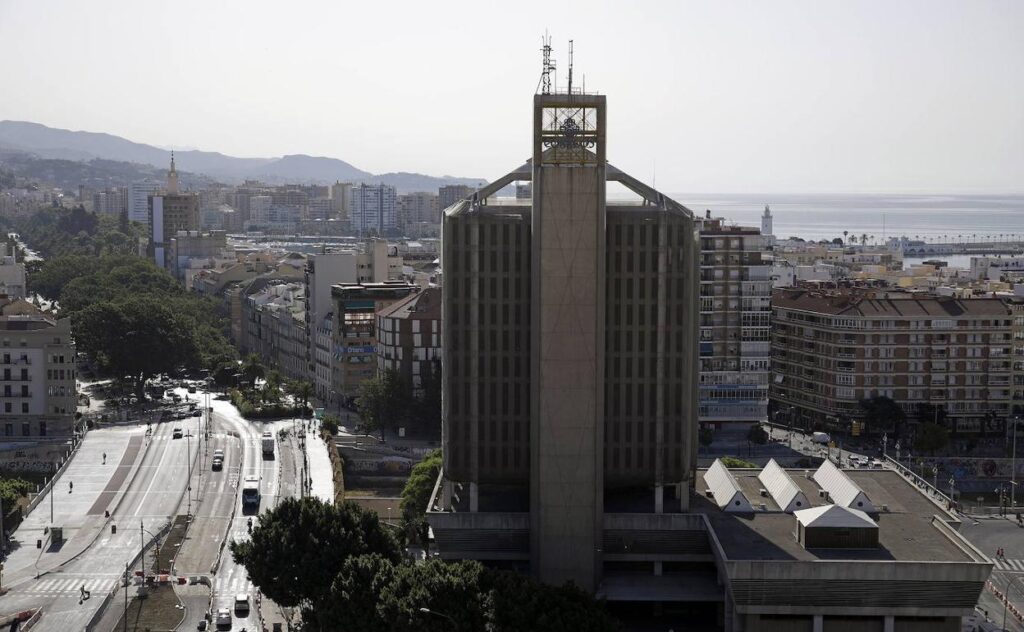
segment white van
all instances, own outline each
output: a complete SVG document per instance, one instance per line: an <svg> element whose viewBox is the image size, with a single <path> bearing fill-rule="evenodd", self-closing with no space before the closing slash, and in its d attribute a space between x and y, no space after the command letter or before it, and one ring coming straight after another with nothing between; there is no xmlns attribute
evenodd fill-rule
<svg viewBox="0 0 1024 632"><path fill-rule="evenodd" d="M812 436L812 441L815 443L824 444L828 444L830 441L830 434L823 432L814 432Z"/></svg>

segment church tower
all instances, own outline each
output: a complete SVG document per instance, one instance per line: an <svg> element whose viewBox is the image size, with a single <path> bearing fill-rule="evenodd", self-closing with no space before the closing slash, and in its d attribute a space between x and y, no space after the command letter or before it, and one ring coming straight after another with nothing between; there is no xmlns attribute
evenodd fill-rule
<svg viewBox="0 0 1024 632"><path fill-rule="evenodd" d="M167 193L171 194L175 194L179 193L179 183L178 176L175 165L174 154L172 150L170 168L167 178Z"/></svg>

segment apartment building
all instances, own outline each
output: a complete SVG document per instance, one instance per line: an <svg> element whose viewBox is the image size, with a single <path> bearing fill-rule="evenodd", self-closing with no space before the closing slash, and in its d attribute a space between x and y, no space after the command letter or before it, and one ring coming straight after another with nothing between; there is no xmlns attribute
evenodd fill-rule
<svg viewBox="0 0 1024 632"><path fill-rule="evenodd" d="M43 312L23 299L2 298L0 302L0 402L0 441L37 441L65 440L73 434L77 399L75 353L71 337L71 326L69 318L57 319L49 313Z"/></svg>
<svg viewBox="0 0 1024 632"><path fill-rule="evenodd" d="M864 422L865 414L859 402L879 395L891 398L904 409L911 423L917 422L923 409L930 415L943 409L948 423L959 432L978 432L984 420L993 413L1002 420L1011 411L1014 317L1009 306L998 298L974 298L964 299L859 288L842 288L833 290L777 289L772 297L772 380L770 391L773 409L785 412L795 425L805 428L823 428L844 432L852 429L852 422Z"/></svg>
<svg viewBox="0 0 1024 632"><path fill-rule="evenodd" d="M352 188L352 204L350 216L352 229L357 235L376 235L381 236L394 233L398 229L397 218L397 208L396 189L392 186L381 184L371 185L361 184Z"/></svg>
<svg viewBox="0 0 1024 632"><path fill-rule="evenodd" d="M440 378L442 324L441 315L441 290L437 288L426 288L381 310L377 317L378 341L378 369L382 371L391 370L396 371L405 383L411 385L414 393L422 394L425 380Z"/></svg>
<svg viewBox="0 0 1024 632"><path fill-rule="evenodd" d="M300 281L282 282L268 279L259 285L259 289L246 295L242 304L242 317L246 327L246 336L243 352L258 354L267 366L277 370L288 379L306 380L308 376L307 345L304 284Z"/></svg>
<svg viewBox="0 0 1024 632"><path fill-rule="evenodd" d="M0 296L5 296L12 299L26 296L26 271L25 264L17 261L17 248L12 244L0 243Z"/></svg>
<svg viewBox="0 0 1024 632"><path fill-rule="evenodd" d="M424 223L433 224L440 224L439 194L429 192L416 192L398 195L398 203L399 211L398 224L403 229L411 225Z"/></svg>
<svg viewBox="0 0 1024 632"><path fill-rule="evenodd" d="M309 370L317 397L328 404L332 403L331 370L331 354L322 352L320 348L325 345L330 350L333 325L327 322L327 317L334 312L332 287L339 284L379 283L401 278L403 260L396 247L388 245L385 240L367 240L362 251L357 249L311 254L307 258L305 266L306 322L308 356L310 364Z"/></svg>
<svg viewBox="0 0 1024 632"><path fill-rule="evenodd" d="M344 404L351 404L358 395L363 382L377 374L377 313L387 306L406 297L415 290L415 286L397 281L383 283L341 284L332 286L331 291L334 308L331 375L332 379L329 400Z"/></svg>
<svg viewBox="0 0 1024 632"><path fill-rule="evenodd" d="M442 212L457 202L471 196L476 189L467 185L447 185L439 187L438 198L439 212Z"/></svg>
<svg viewBox="0 0 1024 632"><path fill-rule="evenodd" d="M770 366L771 267L764 256L768 250L766 239L757 228L729 225L723 218L711 218L710 214L700 222L700 360L699 415L701 423L754 422L766 419Z"/></svg>
<svg viewBox="0 0 1024 632"><path fill-rule="evenodd" d="M117 215L128 211L128 187L113 187L102 191L96 192L92 195L93 211L98 214Z"/></svg>
<svg viewBox="0 0 1024 632"><path fill-rule="evenodd" d="M127 207L128 217L130 221L138 222L146 226L150 226L149 205L149 201L151 197L158 194L161 190L162 186L159 182L153 181L131 183L128 188Z"/></svg>

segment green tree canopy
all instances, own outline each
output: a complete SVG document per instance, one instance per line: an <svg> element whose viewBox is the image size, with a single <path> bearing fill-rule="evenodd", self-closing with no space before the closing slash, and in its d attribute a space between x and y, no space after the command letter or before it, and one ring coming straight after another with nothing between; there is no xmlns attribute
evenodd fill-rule
<svg viewBox="0 0 1024 632"><path fill-rule="evenodd" d="M906 419L906 415L902 408L891 398L884 396L877 396L861 400L860 405L865 412L865 435L870 432L879 433L884 432L893 434L895 438L900 438Z"/></svg>
<svg viewBox="0 0 1024 632"><path fill-rule="evenodd" d="M384 371L378 376L363 383L356 404L362 422L367 431L381 430L382 434L385 427L395 427L406 422L410 408L410 389L404 384L396 371L388 369Z"/></svg>
<svg viewBox="0 0 1024 632"><path fill-rule="evenodd" d="M426 549L428 545L428 525L425 519L425 514L428 503L442 466L442 451L438 449L433 451L413 467L409 477L401 493L401 509L404 529L413 539Z"/></svg>
<svg viewBox="0 0 1024 632"><path fill-rule="evenodd" d="M259 525L254 528L249 540L231 542L230 546L234 561L245 566L252 581L263 593L285 608L322 603L330 591L333 581L349 558L359 555L375 553L390 561L397 562L400 558L400 551L394 538L379 521L375 513L362 510L358 505L347 501L338 506L309 497L300 499L289 498L262 515Z"/></svg>
<svg viewBox="0 0 1024 632"><path fill-rule="evenodd" d="M135 385L137 394L142 397L145 381L152 376L172 371L181 366L195 364L200 352L190 329L190 321L153 296L129 297L118 302L103 302L90 305L77 314L73 322L77 349L94 357L103 369L119 377L129 376Z"/></svg>
<svg viewBox="0 0 1024 632"><path fill-rule="evenodd" d="M915 438L915 449L919 452L927 452L930 454L947 446L949 442L949 432L944 426L929 422L918 426L917 432Z"/></svg>

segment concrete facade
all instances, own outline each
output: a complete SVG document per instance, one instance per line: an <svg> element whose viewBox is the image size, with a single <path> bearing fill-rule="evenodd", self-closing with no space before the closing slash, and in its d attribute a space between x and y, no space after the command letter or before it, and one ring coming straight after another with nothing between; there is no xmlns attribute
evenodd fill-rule
<svg viewBox="0 0 1024 632"><path fill-rule="evenodd" d="M444 479L438 491L442 509L429 516L437 532L464 542L453 551L441 547L442 556L505 560L551 584L571 580L587 590L596 591L611 560L604 555L603 525L610 512L640 511L641 521L687 508L695 461L696 433L697 242L692 212L608 164L605 157L605 97L575 93L534 97L534 149L531 161L444 211L442 264L444 275L443 413ZM607 204L604 193L609 180L622 183L643 198L640 204ZM532 199L511 201L491 199L497 191L520 180L532 183ZM475 532L482 524L509 528L496 542Z"/></svg>

